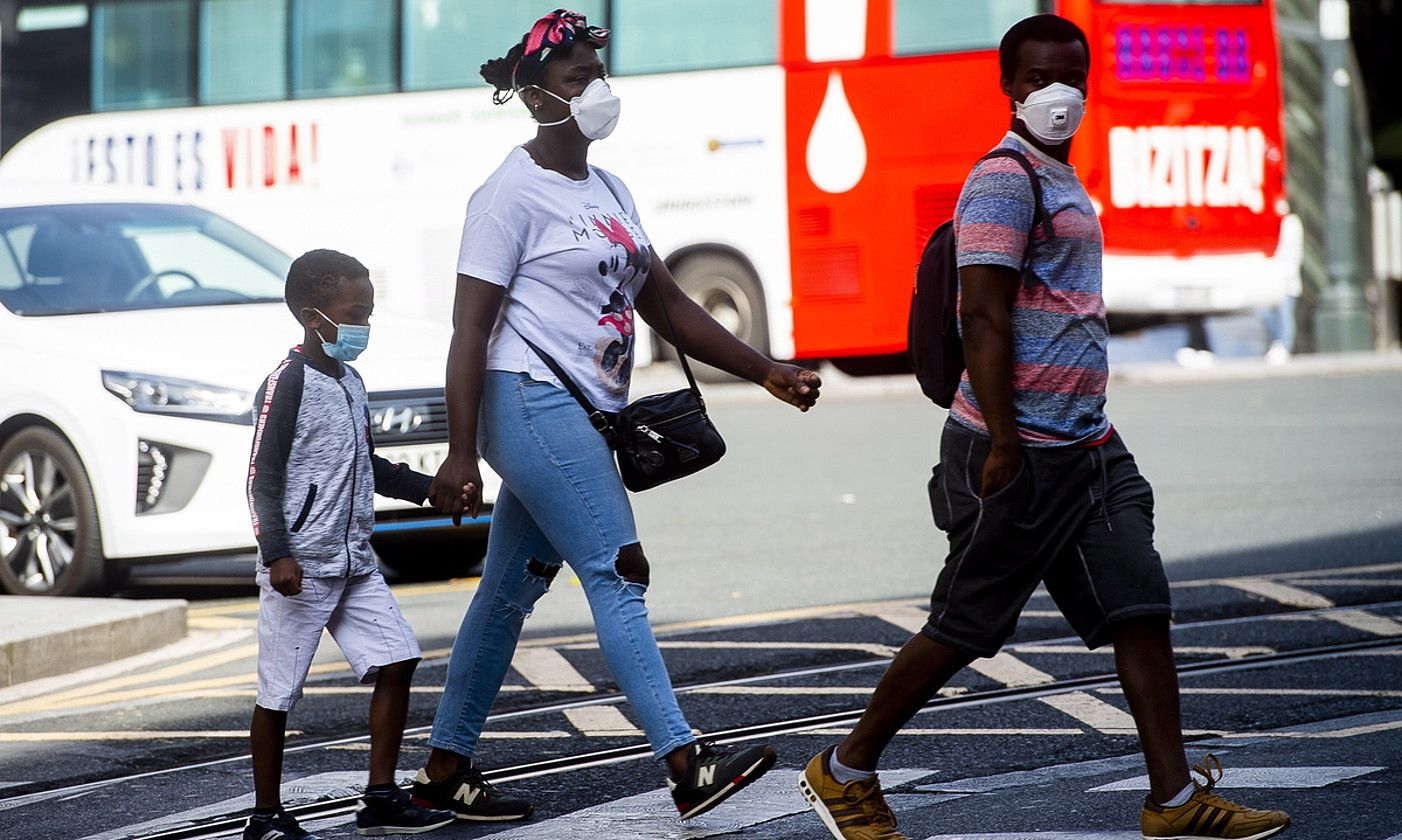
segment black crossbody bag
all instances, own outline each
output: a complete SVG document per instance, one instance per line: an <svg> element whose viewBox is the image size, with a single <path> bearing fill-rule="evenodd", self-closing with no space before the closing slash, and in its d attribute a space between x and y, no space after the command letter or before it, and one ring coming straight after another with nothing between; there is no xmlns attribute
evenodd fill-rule
<svg viewBox="0 0 1402 840"><path fill-rule="evenodd" d="M598 409L556 361L517 330L523 340L544 362L587 413L591 423L615 452L624 484L630 491L639 492L694 473L720 460L727 450L724 441L707 414L705 404L685 352L679 341L660 291L654 287L689 387L685 389L642 397L614 414ZM605 179L604 184L613 192L612 186ZM620 212L626 213L619 200Z"/></svg>

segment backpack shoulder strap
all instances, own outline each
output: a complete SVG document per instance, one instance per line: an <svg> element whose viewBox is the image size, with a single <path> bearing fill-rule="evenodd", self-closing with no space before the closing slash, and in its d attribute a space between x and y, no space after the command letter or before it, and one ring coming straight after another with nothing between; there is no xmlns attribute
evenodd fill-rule
<svg viewBox="0 0 1402 840"><path fill-rule="evenodd" d="M1031 230L1035 231L1036 226L1040 223L1046 236L1050 239L1055 235L1052 221L1045 206L1039 178L1027 157L1019 151L1009 148L996 148L979 160L982 161L997 158L1008 158L1016 161L1024 170L1030 181L1034 199L1034 216ZM1031 248L1031 240L1029 235L1028 247Z"/></svg>

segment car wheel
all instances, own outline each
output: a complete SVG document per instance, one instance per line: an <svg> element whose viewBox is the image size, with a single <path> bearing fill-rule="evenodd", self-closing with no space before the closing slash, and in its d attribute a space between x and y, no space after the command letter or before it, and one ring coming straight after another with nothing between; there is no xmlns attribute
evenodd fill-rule
<svg viewBox="0 0 1402 840"><path fill-rule="evenodd" d="M47 428L32 427L15 434L0 449L0 583L0 589L9 594L64 596L99 592L104 584L104 566L95 500L88 477L71 445L59 434Z"/></svg>
<svg viewBox="0 0 1402 840"><path fill-rule="evenodd" d="M741 258L727 253L709 252L686 257L675 269L674 277L679 287L719 323L740 340L764 354L769 352L768 324L761 282ZM734 381L734 377L718 369L692 361L692 366L697 378L706 382ZM674 360L678 358L675 349L669 342L661 341L661 357Z"/></svg>

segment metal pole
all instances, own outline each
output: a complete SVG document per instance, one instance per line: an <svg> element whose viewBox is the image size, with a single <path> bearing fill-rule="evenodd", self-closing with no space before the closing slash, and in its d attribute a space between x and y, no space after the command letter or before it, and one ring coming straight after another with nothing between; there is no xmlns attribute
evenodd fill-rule
<svg viewBox="0 0 1402 840"><path fill-rule="evenodd" d="M1325 149L1326 201L1325 262L1330 285L1322 293L1314 316L1317 346L1323 352L1360 351L1373 349L1372 327L1358 262L1357 184L1354 177L1351 87L1353 81L1348 70L1349 0L1320 0L1319 14L1323 84L1322 93Z"/></svg>

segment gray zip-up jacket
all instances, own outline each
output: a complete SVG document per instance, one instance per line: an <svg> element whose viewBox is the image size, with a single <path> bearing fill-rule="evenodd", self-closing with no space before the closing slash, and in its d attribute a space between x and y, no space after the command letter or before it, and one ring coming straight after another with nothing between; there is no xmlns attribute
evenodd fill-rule
<svg viewBox="0 0 1402 840"><path fill-rule="evenodd" d="M432 478L374 455L367 394L359 373L344 363L339 378L317 371L297 346L264 382L255 401L255 428L247 485L250 510L261 563L266 566L283 557L293 556L308 577L355 577L378 569L368 540L374 527L373 496L379 494L423 504Z"/></svg>

